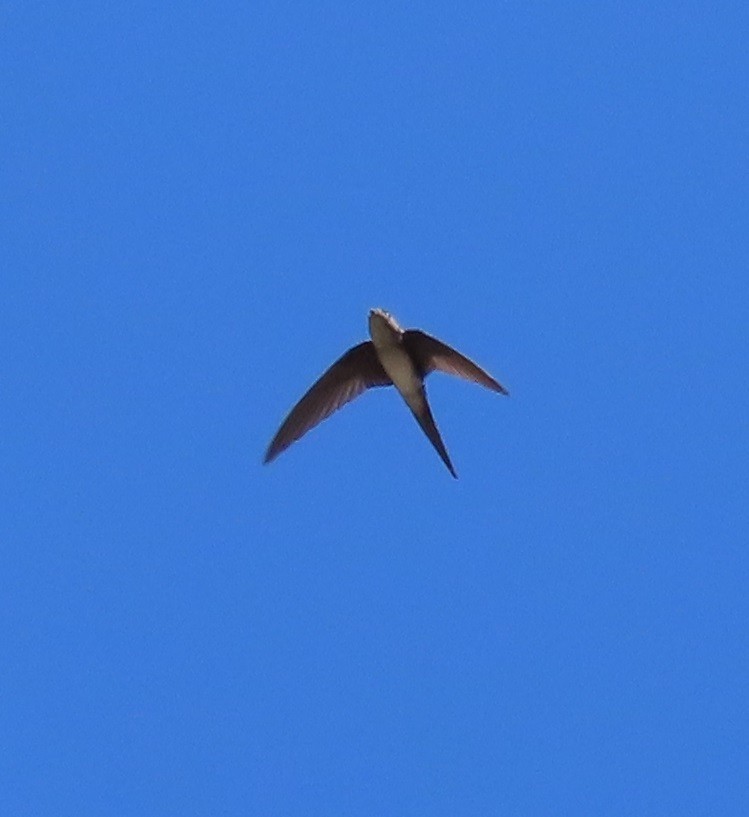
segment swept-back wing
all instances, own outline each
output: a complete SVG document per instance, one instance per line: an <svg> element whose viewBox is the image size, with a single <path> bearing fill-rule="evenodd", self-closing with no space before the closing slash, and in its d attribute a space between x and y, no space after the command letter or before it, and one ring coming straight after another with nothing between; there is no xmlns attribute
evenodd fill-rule
<svg viewBox="0 0 749 817"><path fill-rule="evenodd" d="M479 384L499 393L508 395L507 389L471 360L441 341L419 330L406 330L403 335L403 342L408 352L420 368L423 375L437 370L457 376Z"/></svg>
<svg viewBox="0 0 749 817"><path fill-rule="evenodd" d="M391 385L392 381L382 367L372 342L366 341L350 349L319 378L293 408L270 443L263 461L267 464L316 425L369 388L373 387Z"/></svg>

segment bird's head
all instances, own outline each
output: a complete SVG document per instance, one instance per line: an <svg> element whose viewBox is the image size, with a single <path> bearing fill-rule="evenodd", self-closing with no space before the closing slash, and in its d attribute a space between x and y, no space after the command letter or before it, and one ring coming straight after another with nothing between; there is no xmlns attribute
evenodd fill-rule
<svg viewBox="0 0 749 817"><path fill-rule="evenodd" d="M393 316L385 310L377 308L372 308L369 313L369 328L371 336L376 345L379 339L392 341L394 337L399 337L403 331Z"/></svg>

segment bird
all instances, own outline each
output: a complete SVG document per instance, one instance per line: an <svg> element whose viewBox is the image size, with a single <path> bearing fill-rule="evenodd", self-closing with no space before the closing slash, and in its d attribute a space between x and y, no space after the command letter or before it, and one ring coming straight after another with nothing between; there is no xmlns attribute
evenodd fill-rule
<svg viewBox="0 0 749 817"><path fill-rule="evenodd" d="M371 339L353 346L328 368L293 407L268 446L263 462L269 463L318 424L368 389L394 385L452 476L457 479L457 475L437 427L427 399L424 380L432 371L440 371L474 382L503 395L509 395L508 390L474 362L443 342L417 329L402 329L394 317L384 309L374 308L369 310L368 325Z"/></svg>

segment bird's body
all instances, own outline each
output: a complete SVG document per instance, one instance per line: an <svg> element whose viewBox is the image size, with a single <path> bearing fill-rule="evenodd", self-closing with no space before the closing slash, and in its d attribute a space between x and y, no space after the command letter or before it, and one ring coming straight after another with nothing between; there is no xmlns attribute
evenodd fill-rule
<svg viewBox="0 0 749 817"><path fill-rule="evenodd" d="M371 339L352 348L330 367L293 408L270 444L264 462L269 462L318 423L368 388L379 386L394 385L453 476L457 477L431 413L424 386L424 377L436 369L466 378L500 393L507 394L506 389L473 362L442 342L418 330L402 330L393 317L382 309L371 309L369 315L369 326Z"/></svg>
<svg viewBox="0 0 749 817"><path fill-rule="evenodd" d="M369 318L370 334L379 360L390 379L402 396L412 396L420 390L424 379L417 370L415 362L404 348L403 341L403 331L391 316L376 310L371 310Z"/></svg>

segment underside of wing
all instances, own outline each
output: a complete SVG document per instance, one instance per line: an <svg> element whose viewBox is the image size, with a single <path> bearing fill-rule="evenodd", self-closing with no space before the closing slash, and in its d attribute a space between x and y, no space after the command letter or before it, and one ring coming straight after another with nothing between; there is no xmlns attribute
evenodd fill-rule
<svg viewBox="0 0 749 817"><path fill-rule="evenodd" d="M492 390L507 395L508 391L485 371L472 361L451 347L435 338L419 330L406 330L403 335L403 343L424 376L435 370L451 374L482 385Z"/></svg>
<svg viewBox="0 0 749 817"><path fill-rule="evenodd" d="M372 342L367 340L349 350L322 375L293 408L270 443L263 461L268 463L324 419L371 387L391 385L392 381L383 369Z"/></svg>

